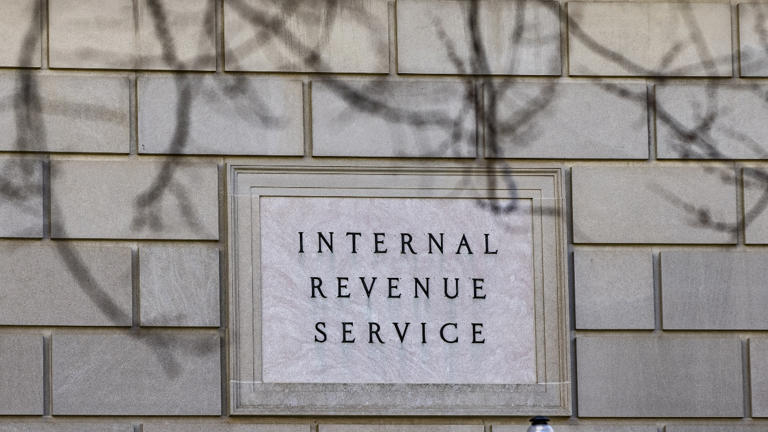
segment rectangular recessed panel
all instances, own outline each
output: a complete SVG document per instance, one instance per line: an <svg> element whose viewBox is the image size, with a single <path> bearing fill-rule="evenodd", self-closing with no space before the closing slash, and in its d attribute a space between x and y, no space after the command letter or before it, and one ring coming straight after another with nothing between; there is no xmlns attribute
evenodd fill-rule
<svg viewBox="0 0 768 432"><path fill-rule="evenodd" d="M349 198L260 197L263 382L346 383L476 383L487 384L536 383L534 327L531 206L530 200L503 201L503 205L515 205L516 211L497 214L479 206L475 199ZM463 215L457 219L445 215Z"/></svg>

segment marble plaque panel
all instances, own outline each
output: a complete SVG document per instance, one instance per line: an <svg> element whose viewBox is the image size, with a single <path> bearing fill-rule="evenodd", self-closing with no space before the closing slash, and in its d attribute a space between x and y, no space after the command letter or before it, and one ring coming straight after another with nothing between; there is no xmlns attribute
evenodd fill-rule
<svg viewBox="0 0 768 432"><path fill-rule="evenodd" d="M561 170L557 169L483 170L457 167L351 167L229 166L228 182L230 217L230 364L231 414L251 415L568 415L570 411L565 243Z"/></svg>
<svg viewBox="0 0 768 432"><path fill-rule="evenodd" d="M536 382L535 359L531 206L530 199L506 200L496 203L510 210L496 213L470 199L260 197L263 382L506 384Z"/></svg>

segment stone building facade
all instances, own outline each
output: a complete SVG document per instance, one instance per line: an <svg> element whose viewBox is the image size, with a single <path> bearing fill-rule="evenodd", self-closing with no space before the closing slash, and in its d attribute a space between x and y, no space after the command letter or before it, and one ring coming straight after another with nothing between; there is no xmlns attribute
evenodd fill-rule
<svg viewBox="0 0 768 432"><path fill-rule="evenodd" d="M0 369L0 431L457 432L510 432L526 430L528 415L551 414L557 432L743 432L768 430L768 177L768 4L742 2L417 0L0 0ZM234 195L237 167L296 172L452 172L458 185L480 171L498 176L540 170L557 174L553 216L564 228L556 271L563 282L554 320L562 324L554 384L561 390L559 410L535 406L506 412L444 407L437 415L409 408L408 398L372 413L362 403L361 414L292 410L289 402L279 414L252 414L239 409L234 345L237 300ZM286 390L289 401L302 399Z"/></svg>

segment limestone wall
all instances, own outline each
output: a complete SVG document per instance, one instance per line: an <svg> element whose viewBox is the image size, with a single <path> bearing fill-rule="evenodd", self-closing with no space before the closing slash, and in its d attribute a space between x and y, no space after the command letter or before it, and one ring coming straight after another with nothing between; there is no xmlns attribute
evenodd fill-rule
<svg viewBox="0 0 768 432"><path fill-rule="evenodd" d="M0 417L0 431L459 432L509 432L526 430L526 417L446 416L261 417L232 415L229 381L231 331L227 165L358 166L505 168L561 168L565 174L572 416L553 419L556 432L703 432L768 430L768 163L768 5L737 2L591 2L419 0L0 0Z"/></svg>

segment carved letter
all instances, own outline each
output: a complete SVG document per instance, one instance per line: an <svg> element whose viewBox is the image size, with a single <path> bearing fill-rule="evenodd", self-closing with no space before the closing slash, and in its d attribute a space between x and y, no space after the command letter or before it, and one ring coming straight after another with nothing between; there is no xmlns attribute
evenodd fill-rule
<svg viewBox="0 0 768 432"><path fill-rule="evenodd" d="M462 236L459 245L457 249L456 254L461 254L461 250L464 246L468 252L468 254L473 254L473 253L470 247L467 239L465 234L462 234Z"/></svg>
<svg viewBox="0 0 768 432"><path fill-rule="evenodd" d="M322 232L318 232L318 253L322 253L323 252L322 247L323 242L330 253L333 253L333 232L329 232L329 239L328 239L324 236Z"/></svg>
<svg viewBox="0 0 768 432"><path fill-rule="evenodd" d="M347 339L347 335L351 335L352 331L353 323L351 322L342 322L342 343L354 343L355 341L355 337L350 340ZM347 327L349 326L350 328Z"/></svg>
<svg viewBox="0 0 768 432"><path fill-rule="evenodd" d="M476 299L483 299L487 298L485 294L479 295L478 292L483 290L483 285L484 279L482 278L473 278L473 298Z"/></svg>
<svg viewBox="0 0 768 432"><path fill-rule="evenodd" d="M393 326L395 327L396 331L397 334L402 344L404 341L404 339L410 324L410 322L406 322L404 328L401 333L399 326L399 322L393 322Z"/></svg>
<svg viewBox="0 0 768 432"><path fill-rule="evenodd" d="M382 249L379 248L379 246L384 244L384 239L386 235L385 233L374 233L374 242L375 244L374 253L386 253L387 249L386 248Z"/></svg>
<svg viewBox="0 0 768 432"><path fill-rule="evenodd" d="M322 298L327 298L324 294L321 289L322 283L322 279L319 277L311 277L311 286L312 290L311 294L311 298L316 298L315 292L317 290Z"/></svg>
<svg viewBox="0 0 768 432"><path fill-rule="evenodd" d="M322 337L322 339L318 339L318 335L315 335L314 340L314 342L320 343L324 343L327 339L327 336L324 330L326 323L324 322L317 322L315 326L315 327L317 331Z"/></svg>
<svg viewBox="0 0 768 432"><path fill-rule="evenodd" d="M489 248L489 235L487 232L485 235L484 233L485 245L485 254L498 254L498 249L497 249L494 251L490 251Z"/></svg>
<svg viewBox="0 0 768 432"><path fill-rule="evenodd" d="M356 246L356 239L362 235L360 232L348 232L347 231L346 236L351 236L352 242L351 240L352 249L351 247L351 251L352 255L357 253Z"/></svg>
<svg viewBox="0 0 768 432"><path fill-rule="evenodd" d="M481 344L485 343L485 338L481 339L483 340L479 340L478 341L477 336L482 336L482 332L483 324L481 323L472 323L473 337L472 343L475 344Z"/></svg>
<svg viewBox="0 0 768 432"><path fill-rule="evenodd" d="M445 328L449 326L453 326L456 330L457 326L457 323L446 323L441 327L440 332L440 336L443 341L450 344L453 343L457 343L458 341L458 337L457 335L454 339L450 341L445 338L444 332Z"/></svg>

